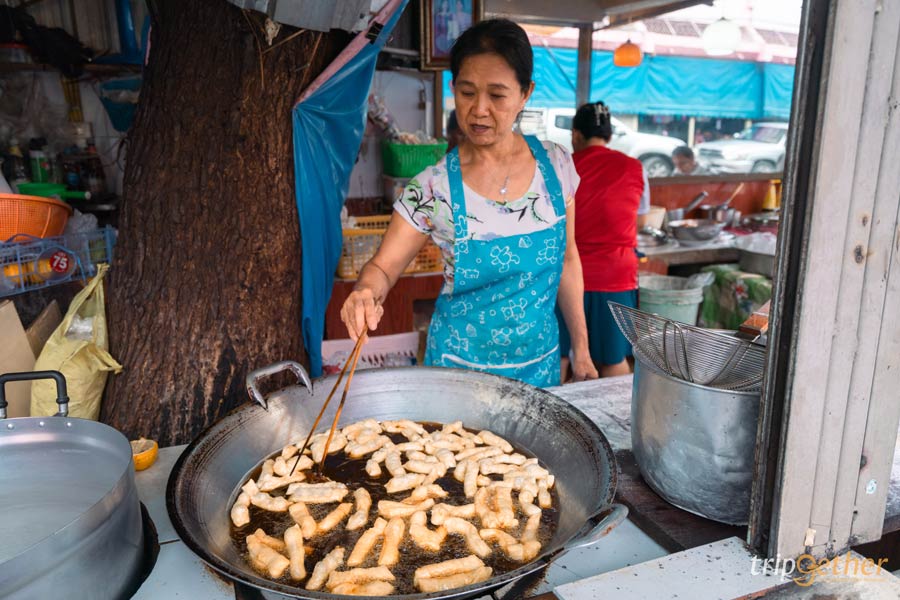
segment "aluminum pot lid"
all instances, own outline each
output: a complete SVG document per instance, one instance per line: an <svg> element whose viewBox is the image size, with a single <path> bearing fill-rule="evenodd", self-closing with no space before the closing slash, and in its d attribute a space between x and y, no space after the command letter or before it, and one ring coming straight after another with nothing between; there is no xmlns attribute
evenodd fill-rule
<svg viewBox="0 0 900 600"><path fill-rule="evenodd" d="M121 433L107 425L83 419L62 417L31 417L0 420L0 540L0 566L73 523L96 506L108 495L132 466L130 444Z"/></svg>

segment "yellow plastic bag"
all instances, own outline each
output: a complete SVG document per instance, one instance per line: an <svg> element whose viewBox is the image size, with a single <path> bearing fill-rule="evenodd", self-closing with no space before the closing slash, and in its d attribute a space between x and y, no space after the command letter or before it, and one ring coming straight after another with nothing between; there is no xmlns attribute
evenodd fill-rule
<svg viewBox="0 0 900 600"><path fill-rule="evenodd" d="M58 370L66 377L68 389L69 401L69 416L97 420L99 416L102 395L109 371L120 373L123 367L108 353L108 333L105 315L105 299L102 280L108 269L108 265L98 265L98 273L72 301L67 313L61 323L49 338L35 364L34 370ZM39 380L32 383L31 416L49 416L58 412L56 386L52 380Z"/></svg>

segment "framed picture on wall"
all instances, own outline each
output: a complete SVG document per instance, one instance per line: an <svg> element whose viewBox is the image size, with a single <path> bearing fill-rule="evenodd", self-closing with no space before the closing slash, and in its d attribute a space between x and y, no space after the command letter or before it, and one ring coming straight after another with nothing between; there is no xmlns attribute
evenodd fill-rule
<svg viewBox="0 0 900 600"><path fill-rule="evenodd" d="M483 0L423 0L421 15L421 68L427 70L441 70L449 68L450 49L460 34L483 17Z"/></svg>

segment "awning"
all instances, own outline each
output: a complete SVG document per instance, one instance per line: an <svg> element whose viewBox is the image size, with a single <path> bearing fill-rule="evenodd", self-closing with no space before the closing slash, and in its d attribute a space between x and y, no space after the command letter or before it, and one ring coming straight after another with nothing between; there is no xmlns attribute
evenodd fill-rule
<svg viewBox="0 0 900 600"><path fill-rule="evenodd" d="M786 65L690 57L645 55L642 65L632 68L615 67L612 62L612 52L593 51L590 100L604 100L615 113L630 114L675 115L722 118L760 119L769 118L785 120L789 118L793 86L794 66ZM534 48L535 58L534 79L537 87L528 106L547 108L575 107L575 87L577 68L577 51L569 48L539 48ZM452 96L448 84L445 89L446 98Z"/></svg>

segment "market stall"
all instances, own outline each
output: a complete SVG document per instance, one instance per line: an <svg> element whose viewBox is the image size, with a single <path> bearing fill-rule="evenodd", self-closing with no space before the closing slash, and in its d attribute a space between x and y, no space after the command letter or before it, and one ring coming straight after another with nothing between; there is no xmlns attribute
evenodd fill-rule
<svg viewBox="0 0 900 600"><path fill-rule="evenodd" d="M212 599L379 597L578 600L600 596L623 598L844 596L900 598L900 411L896 389L897 174L892 169L900 125L889 110L899 12L872 1L860 10L823 4L806 5L793 106L794 67L758 69L752 60L794 60L782 34L766 40L763 26L746 29L761 39L732 49L689 82L714 113L718 74L742 72L721 119L758 120L777 114L798 130L780 124L777 160L749 157L702 143L704 120L711 114L677 115L684 86L669 81L708 53L704 31L725 20L653 19L698 1L566 0L407 3L405 0L306 1L148 4L141 51L132 2L87 19L71 2L0 7L6 73L35 75L31 105L50 107L13 123L27 146L1 130L13 190L0 190L0 597L23 598L68 586L71 595L97 597ZM584 103L615 78L592 77L593 70L631 68L619 93L649 90L625 124L591 104L597 135L586 135L571 113L522 110L525 101L504 113L498 137L524 157L481 181L497 200L496 213L513 213L506 197L523 163L545 187L516 217L548 225L523 233L515 246L495 242L513 235L475 229L484 212L470 216L465 197L478 185L445 138L449 47L467 26L495 15L531 24L511 35L528 45L562 39L569 52L541 46L540 78L567 86L555 101ZM600 363L573 349L574 374L591 380L555 386L559 363L557 283L574 347L585 343L578 316L585 278L573 285L570 255L558 249L573 237L563 225L575 200L574 177L559 177L555 129L608 143L637 139L653 152L635 150L624 163L632 183L645 180L649 165L668 169L683 141L696 148L705 165L741 162L760 172L650 178L649 227L627 229L627 261L637 260L635 306L604 302L604 312L629 343L632 374L597 378ZM387 269L371 260L387 237L394 202L415 175L446 157L448 240L419 229ZM366 290L378 325L368 340L341 313L347 299ZM96 22L118 21L119 44L106 47L103 64L75 36L101 44ZM641 33L644 68L622 66L616 50ZM510 62L493 51L477 60L506 60L504 90L527 89ZM39 42L51 35L75 48L63 61ZM690 53L691 62L669 55L653 67L654 43ZM491 126L465 123L469 136L491 141ZM729 138L738 124L704 124ZM374 266L382 295L363 285ZM129 81L105 81L107 74L141 72ZM623 28L594 45L595 29ZM859 143L840 147L843 126ZM850 565L877 566L877 578Z"/></svg>

